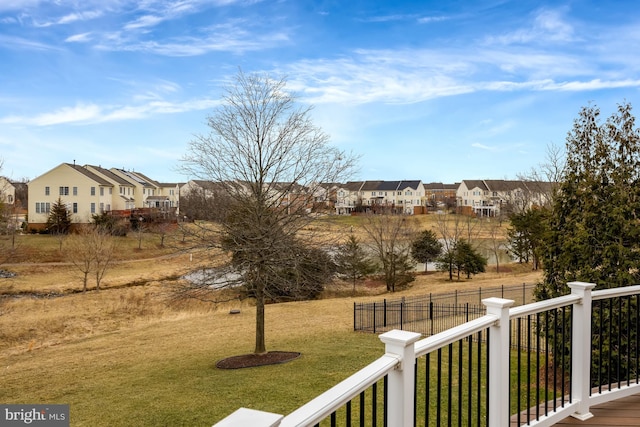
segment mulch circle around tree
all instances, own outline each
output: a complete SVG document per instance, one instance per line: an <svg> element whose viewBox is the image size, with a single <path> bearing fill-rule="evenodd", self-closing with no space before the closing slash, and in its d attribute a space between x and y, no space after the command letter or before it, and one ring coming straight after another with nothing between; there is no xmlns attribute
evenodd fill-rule
<svg viewBox="0 0 640 427"><path fill-rule="evenodd" d="M216 363L216 367L220 369L236 369L262 366L286 363L299 357L300 357L301 353L297 352L271 351L263 354L256 354L254 353L230 357L221 360Z"/></svg>

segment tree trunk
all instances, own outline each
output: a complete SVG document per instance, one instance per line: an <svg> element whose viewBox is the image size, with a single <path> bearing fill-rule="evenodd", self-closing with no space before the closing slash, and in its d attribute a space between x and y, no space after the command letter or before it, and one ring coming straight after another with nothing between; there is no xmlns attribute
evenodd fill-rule
<svg viewBox="0 0 640 427"><path fill-rule="evenodd" d="M255 348L254 353L258 354L262 354L266 353L265 336L265 304L264 291L262 287L264 285L258 285L256 292L256 323L255 344Z"/></svg>

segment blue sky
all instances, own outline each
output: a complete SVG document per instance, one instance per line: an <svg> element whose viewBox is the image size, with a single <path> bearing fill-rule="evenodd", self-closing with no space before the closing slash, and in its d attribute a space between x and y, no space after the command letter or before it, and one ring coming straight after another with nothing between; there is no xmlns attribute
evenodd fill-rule
<svg viewBox="0 0 640 427"><path fill-rule="evenodd" d="M136 170L164 183L188 180L175 169L193 135L207 133L206 118L214 109L224 86L241 66L243 72L266 72L285 77L302 102L314 104L313 121L331 136L331 143L361 156L357 179L417 179L452 183L465 179L511 179L543 162L548 144L562 145L580 108L590 103L599 106L605 118L622 102L630 102L640 112L640 5L635 1L376 1L140 0L0 0L0 159L5 160L1 174L17 179L35 177L65 161Z"/></svg>

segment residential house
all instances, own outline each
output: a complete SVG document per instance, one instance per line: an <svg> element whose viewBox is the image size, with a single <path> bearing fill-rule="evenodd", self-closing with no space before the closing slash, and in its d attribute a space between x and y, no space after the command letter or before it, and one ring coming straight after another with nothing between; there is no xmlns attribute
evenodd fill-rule
<svg viewBox="0 0 640 427"><path fill-rule="evenodd" d="M131 173L151 185L151 188L146 189L146 197L143 204L144 208L155 208L164 213L169 213L173 214L177 211L179 199L179 189L180 185L177 183L161 183L150 178L142 173L132 171ZM145 194L145 190L143 187L143 197Z"/></svg>
<svg viewBox="0 0 640 427"><path fill-rule="evenodd" d="M8 179L4 177L0 176L0 203L7 204L13 204L16 199L16 189L13 183Z"/></svg>
<svg viewBox="0 0 640 427"><path fill-rule="evenodd" d="M359 190L362 184L361 182L355 182L351 181L343 184L339 184L336 190L335 212L340 215L349 214L356 211L359 201Z"/></svg>
<svg viewBox="0 0 640 427"><path fill-rule="evenodd" d="M537 206L543 206L550 201L552 185L554 184L536 181L483 180L463 180L460 184L457 191L457 205L461 212L482 217L492 217Z"/></svg>
<svg viewBox="0 0 640 427"><path fill-rule="evenodd" d="M27 188L25 182L14 182L4 177L0 177L0 219L7 228L15 230L20 228L26 219Z"/></svg>
<svg viewBox="0 0 640 427"><path fill-rule="evenodd" d="M346 214L356 211L379 211L387 209L406 214L413 214L421 211L425 194L422 182L418 180L408 181L363 181L349 182L337 188L336 193L336 214Z"/></svg>
<svg viewBox="0 0 640 427"><path fill-rule="evenodd" d="M135 208L151 207L147 202L147 198L150 196L155 196L160 194L160 189L158 185L151 180L142 176L138 173L117 168L111 168L110 171L126 181L133 186L134 190L131 195L134 201ZM155 203L156 202L149 202L155 204Z"/></svg>
<svg viewBox="0 0 640 427"><path fill-rule="evenodd" d="M108 212L121 214L126 216L130 215L132 210L147 208L174 220L179 202L179 184L161 184L140 173L116 168L107 169L100 166L90 165L81 166L76 164L63 163L31 181L28 185L29 215L29 227L33 229L44 229L51 207L59 198L67 207L74 223L89 223L93 215Z"/></svg>
<svg viewBox="0 0 640 427"><path fill-rule="evenodd" d="M85 167L75 164L63 163L58 166L32 180L28 184L28 224L31 229L44 229L52 205L60 200L64 203L71 214L73 222L82 223L90 222L92 215L111 210L113 201L113 194L114 184Z"/></svg>
<svg viewBox="0 0 640 427"><path fill-rule="evenodd" d="M445 184L441 182L431 182L423 185L425 193L425 203L428 209L433 210L439 210L445 208L452 208L456 206L456 195L460 183L450 184Z"/></svg>
<svg viewBox="0 0 640 427"><path fill-rule="evenodd" d="M113 185L113 196L111 206L111 210L116 211L120 211L131 210L136 208L134 196L136 187L134 184L111 171L100 166L85 165L85 168L108 181Z"/></svg>

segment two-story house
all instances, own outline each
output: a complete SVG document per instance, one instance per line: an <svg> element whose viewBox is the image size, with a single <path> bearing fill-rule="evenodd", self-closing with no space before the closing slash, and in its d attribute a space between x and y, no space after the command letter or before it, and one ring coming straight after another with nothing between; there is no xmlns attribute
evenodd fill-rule
<svg viewBox="0 0 640 427"><path fill-rule="evenodd" d="M457 191L457 206L461 212L482 217L492 217L519 211L536 206L541 206L549 202L551 195L552 183L533 181L495 180L463 180L460 184Z"/></svg>
<svg viewBox="0 0 640 427"><path fill-rule="evenodd" d="M127 214L133 209L151 208L175 220L179 199L179 184L161 184L140 173L115 168L107 169L100 166L90 165L81 166L76 164L63 163L31 181L28 185L29 213L29 227L33 229L44 229L52 205L59 199L64 203L71 214L73 223L89 223L94 215L109 212L123 212Z"/></svg>
<svg viewBox="0 0 640 427"><path fill-rule="evenodd" d="M30 181L28 185L28 226L33 229L44 229L52 205L60 200L64 203L71 214L73 222L84 223L90 222L92 215L111 210L114 184L83 166L67 163L63 163L58 166Z"/></svg>
<svg viewBox="0 0 640 427"><path fill-rule="evenodd" d="M423 183L425 194L425 204L429 210L439 210L445 208L452 208L456 206L456 197L458 188L461 183L447 184L440 182Z"/></svg>
<svg viewBox="0 0 640 427"><path fill-rule="evenodd" d="M425 194L422 182L418 180L404 180L402 181L365 181L349 182L336 188L336 213L343 214L355 211L370 211L375 212L385 210L408 214L421 213Z"/></svg>
<svg viewBox="0 0 640 427"><path fill-rule="evenodd" d="M134 184L111 171L100 166L86 165L85 168L108 181L113 185L113 193L114 197L112 197L111 210L118 211L127 210L131 210L135 208L135 201L134 197L136 188Z"/></svg>
<svg viewBox="0 0 640 427"><path fill-rule="evenodd" d="M14 182L5 177L0 176L0 217L3 227L5 226L9 229L15 230L20 228L25 220L27 211L26 208L27 199L26 188L26 183L22 182Z"/></svg>

